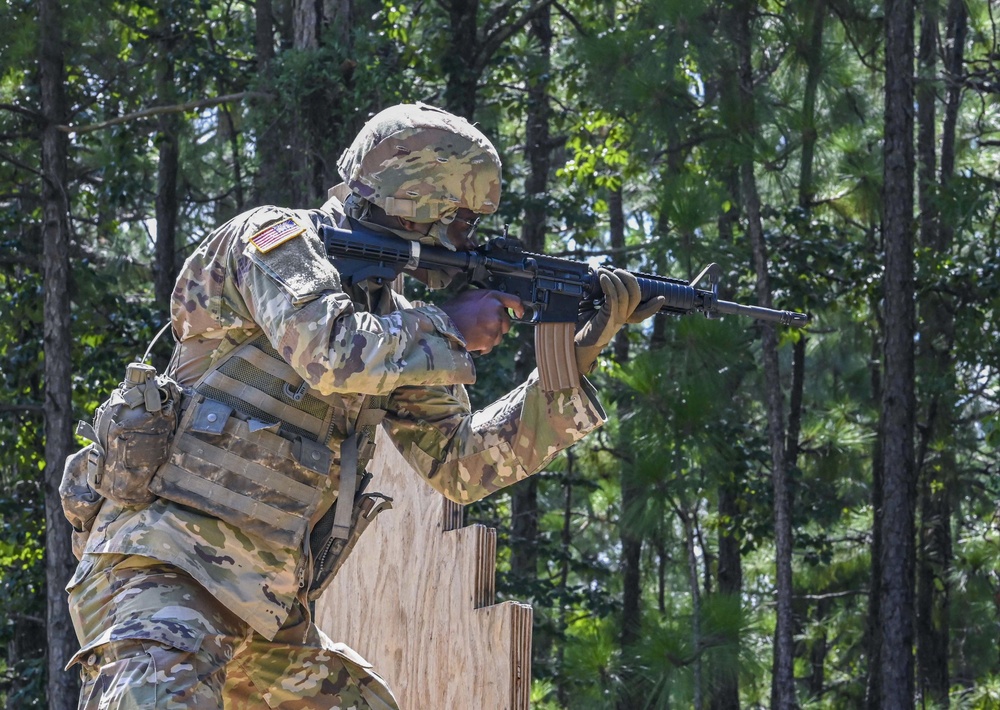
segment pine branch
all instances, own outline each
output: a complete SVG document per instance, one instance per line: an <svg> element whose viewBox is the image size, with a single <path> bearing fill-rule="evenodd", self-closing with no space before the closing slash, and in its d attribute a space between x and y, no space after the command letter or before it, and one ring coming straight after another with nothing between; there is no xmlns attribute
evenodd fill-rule
<svg viewBox="0 0 1000 710"><path fill-rule="evenodd" d="M3 110L21 114L35 121L42 121L44 118L40 112L15 104L0 103L0 110Z"/></svg>
<svg viewBox="0 0 1000 710"><path fill-rule="evenodd" d="M477 76L482 74L487 64L503 44L508 39L522 28L543 9L555 0L536 0L517 18L511 22L489 32L481 46L476 61L475 72Z"/></svg>
<svg viewBox="0 0 1000 710"><path fill-rule="evenodd" d="M247 91L217 97L168 106L153 107L105 121L84 126L58 126L60 131L72 134L80 134L92 132L115 125L153 116L183 112L241 100L245 98L257 98L272 99L273 95L261 92Z"/></svg>
<svg viewBox="0 0 1000 710"><path fill-rule="evenodd" d="M576 30L581 36L589 37L590 33L582 25L579 21L564 5L557 1L553 1L553 6Z"/></svg>

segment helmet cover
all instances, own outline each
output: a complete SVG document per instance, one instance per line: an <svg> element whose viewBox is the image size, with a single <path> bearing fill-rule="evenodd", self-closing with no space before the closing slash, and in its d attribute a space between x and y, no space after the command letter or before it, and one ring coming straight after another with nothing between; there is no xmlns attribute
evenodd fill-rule
<svg viewBox="0 0 1000 710"><path fill-rule="evenodd" d="M479 214L495 213L499 202L501 182L501 162L493 145L481 132L465 119L428 105L419 103L398 105L382 111L368 121L338 161L338 172L353 193L384 210L388 214L420 223L452 222L458 209L465 208Z"/></svg>

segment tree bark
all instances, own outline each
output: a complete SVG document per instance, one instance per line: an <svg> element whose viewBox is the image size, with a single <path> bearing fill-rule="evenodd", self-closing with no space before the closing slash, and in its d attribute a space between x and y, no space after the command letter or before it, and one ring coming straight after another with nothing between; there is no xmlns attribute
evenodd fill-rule
<svg viewBox="0 0 1000 710"><path fill-rule="evenodd" d="M254 200L260 204L273 204L279 202L282 194L278 187L283 161L281 148L280 127L272 124L259 127L256 147L259 163L259 172L254 184ZM255 7L255 45L256 71L261 87L267 90L273 80L273 64L275 56L274 43L274 14L271 0L257 0ZM256 109L265 107L260 104L251 104Z"/></svg>
<svg viewBox="0 0 1000 710"><path fill-rule="evenodd" d="M345 135L351 122L338 113L343 86L350 83L355 64L345 59L336 72L321 71L315 63L326 38L345 35L340 17L328 14L336 12L352 16L354 12L352 2L324 2L317 0L289 0L284 18L292 50L305 58L312 73L305 79L311 82L308 91L302 90L299 100L286 102L276 108L278 113L271 115L272 104L262 112L268 121L261 128L258 144L261 167L256 186L260 202L293 206L309 206L325 200L328 188L339 180L335 167L340 152L353 137ZM273 79L274 47L274 4L269 0L256 5L255 44L258 50L258 69L263 75L263 86ZM325 35L324 28L330 25L336 26L331 35ZM349 56L350 47L341 47L345 56Z"/></svg>
<svg viewBox="0 0 1000 710"><path fill-rule="evenodd" d="M813 176L813 168L815 148L818 137L815 119L816 98L822 69L823 51L823 31L826 14L826 0L804 3L806 25L810 31L805 58L807 65L807 75L803 94L802 137L802 151L800 165L799 200L800 207L807 209L811 206L815 192Z"/></svg>
<svg viewBox="0 0 1000 710"><path fill-rule="evenodd" d="M884 370L880 422L882 432L883 494L881 568L881 671L880 706L885 710L913 707L914 531L915 469L913 442L915 396L914 359L915 313L914 305L913 198L914 176L913 131L914 82L913 77L914 41L914 5L906 0L888 0L885 12L885 77L883 235L885 248L884 291L885 329L883 351Z"/></svg>
<svg viewBox="0 0 1000 710"><path fill-rule="evenodd" d="M301 101L290 107L290 125L284 126L283 149L290 168L281 182L289 188L285 199L292 205L298 206L309 205L320 197L321 188L316 184L317 173L315 137L311 131L310 108L307 101ZM321 14L322 5L314 0L292 0L292 33L294 50L306 52L320 47Z"/></svg>
<svg viewBox="0 0 1000 710"><path fill-rule="evenodd" d="M158 118L159 130L157 136L158 149L157 188L155 203L156 233L154 267L154 293L156 306L161 312L165 322L169 315L170 300L177 274L175 252L178 212L179 138L180 122L176 114L163 114ZM174 65L172 56L175 44L174 29L165 14L160 19L158 46L157 91L159 102L165 105L174 104Z"/></svg>
<svg viewBox="0 0 1000 710"><path fill-rule="evenodd" d="M534 0L531 5L518 15L514 16L514 2L503 4L487 18L481 27L478 20L480 5L479 0L445 0L441 4L449 14L449 49L444 53L441 64L446 80L444 104L448 110L471 120L477 104L478 83L492 58L512 36L542 14L549 15L552 0Z"/></svg>
<svg viewBox="0 0 1000 710"><path fill-rule="evenodd" d="M882 623L881 604L883 531L883 500L884 478L883 433L880 426L876 434L872 457L872 500L873 518L870 583L864 645L867 657L865 705L866 710L879 710L881 706L881 658L882 640L881 629ZM871 368L871 388L873 401L882 401L882 372L880 366L881 359L877 352L872 352L870 358L873 364ZM878 313L879 303L872 305L873 312ZM884 333L884 319L880 319L880 330Z"/></svg>
<svg viewBox="0 0 1000 710"><path fill-rule="evenodd" d="M687 554L688 570L688 579L692 608L692 618L691 639L694 656L691 663L693 692L692 703L693 710L701 710L704 706L704 692L702 676L702 655L701 650L703 642L701 627L701 596L699 584L698 559L695 545L694 524L691 517L697 516L697 508L690 515L686 509L684 501L680 501L677 505L676 511L681 521L684 532L685 550Z"/></svg>
<svg viewBox="0 0 1000 710"><path fill-rule="evenodd" d="M566 451L567 461L567 469L563 485L564 489L563 522L561 533L561 545L562 563L560 567L559 584L561 594L566 595L569 590L570 567L573 539L573 487L576 477L573 448ZM566 673L560 672L557 677L556 695L559 703L564 707L569 706L570 684ZM571 605L563 604L559 614L558 624L559 634L564 634L569 627L572 610ZM561 671L565 662L566 643L559 643L557 651L557 666Z"/></svg>
<svg viewBox="0 0 1000 710"><path fill-rule="evenodd" d="M804 55L807 65L806 81L803 94L802 129L802 151L800 164L799 207L805 211L811 210L815 189L813 176L815 148L818 137L815 119L817 93L823 66L823 31L826 14L826 0L803 3L804 26L809 30L809 38ZM786 472L797 468L803 404L807 337L801 332L793 347L792 372L792 382L785 450L785 462ZM808 685L810 695L818 698L822 691L825 660L828 646L825 633L821 630L818 637L812 644L809 650L811 672ZM821 627L826 615L825 602L820 602L816 611L817 626Z"/></svg>
<svg viewBox="0 0 1000 710"><path fill-rule="evenodd" d="M297 49L314 49L318 47L320 42L322 15L322 4L312 0L292 0L291 4L292 20L292 30L293 46Z"/></svg>
<svg viewBox="0 0 1000 710"><path fill-rule="evenodd" d="M620 642L624 657L629 658L633 647L641 639L642 617L641 594L641 556L643 540L624 523L619 522L619 533L622 546L622 612L620 632ZM622 190L620 186L610 191L608 198L610 243L613 253L620 253L625 243L625 222ZM639 706L640 701L637 690L639 686L639 671L630 663L625 663L621 673L621 692L616 707L620 710L627 710ZM623 517L643 502L643 492L632 477L623 470L620 481L621 491L621 509ZM624 363L629 358L627 335L624 328L617 336L612 346L616 361Z"/></svg>
<svg viewBox="0 0 1000 710"><path fill-rule="evenodd" d="M477 68L478 55L481 45L478 23L479 0L450 0L446 4L449 15L449 50L442 59L442 69L447 78L444 99L445 107L450 111L471 120L476 107L479 72Z"/></svg>
<svg viewBox="0 0 1000 710"><path fill-rule="evenodd" d="M964 0L949 0L947 15L945 69L947 96L942 131L941 163L940 168L942 186L947 187L954 173L956 124L961 100L965 41L967 32L967 9ZM953 229L948 221L941 223L942 238L951 241Z"/></svg>
<svg viewBox="0 0 1000 710"><path fill-rule="evenodd" d="M718 533L717 579L719 594L740 599L742 592L742 563L740 539L734 533L737 527L736 521L742 513L740 509L740 486L737 480L727 480L719 488L718 512L720 521ZM711 681L710 707L714 710L740 710L739 692L739 675L726 672L713 674Z"/></svg>
<svg viewBox="0 0 1000 710"><path fill-rule="evenodd" d="M347 49L351 44L351 33L355 26L357 19L353 0L323 0L324 9L323 14L327 21L330 33L330 39L341 47Z"/></svg>
<svg viewBox="0 0 1000 710"><path fill-rule="evenodd" d="M955 375L951 352L954 341L954 304L950 296L937 288L922 289L918 362L922 385L922 396L927 400L917 455L920 519L917 562L916 643L920 698L945 708L949 702L950 591L951 587L953 492L958 472L953 447L935 445L952 434L957 398ZM940 140L936 135L936 107L939 76L937 68L939 11L937 0L924 0L918 58L920 81L917 85L920 231L921 246L945 259L952 247L953 230L937 206L947 199L947 189L954 169L955 127L961 85L952 78L961 73L964 48L964 3L955 1L948 8L944 70L946 93L945 117ZM936 172L936 151L939 144L941 153L940 184Z"/></svg>
<svg viewBox="0 0 1000 710"><path fill-rule="evenodd" d="M742 563L741 544L737 531L739 527L737 521L742 514L741 505L741 484L739 469L734 466L733 472L719 487L718 511L719 517L717 579L719 593L738 599L742 598ZM713 688L710 707L714 710L740 710L738 674L723 673L712 677ZM732 207L717 218L720 237L725 243L733 243L733 226L738 218L739 193L738 174L726 165L727 180L727 190ZM723 83L722 91L728 90Z"/></svg>
<svg viewBox="0 0 1000 710"><path fill-rule="evenodd" d="M829 648L828 638L825 627L828 622L830 600L822 599L817 602L813 622L819 630L816 638L811 644L809 651L809 659L810 671L807 681L808 692L811 697L818 700L822 697L825 687L825 663Z"/></svg>
<svg viewBox="0 0 1000 710"><path fill-rule="evenodd" d="M58 491L64 461L72 449L71 350L69 280L69 209L67 187L67 136L57 127L66 122L62 17L57 0L39 0L39 72L41 111L44 118L41 137L43 243L44 315L43 335L45 391L45 458L44 481L46 523L45 547L47 598L46 627L48 652L47 661L47 685L48 707L52 710L69 710L76 707L79 688L77 675L63 670L77 648L64 590L75 566L71 545L71 529L63 514Z"/></svg>
<svg viewBox="0 0 1000 710"><path fill-rule="evenodd" d="M518 483L511 488L511 574L514 579L528 582L537 580L538 548L537 544L539 531L538 478L534 476Z"/></svg>
<svg viewBox="0 0 1000 710"><path fill-rule="evenodd" d="M742 485L738 469L734 466L733 472L719 485L717 509L720 521L718 532L717 582L719 593L739 599L742 595L742 566L741 543L737 533L738 527L737 521L742 514L740 503ZM717 224L721 242L731 244L734 240L734 226L738 221L738 206L741 202L738 173L731 164L722 166L727 194L731 207L718 215ZM711 680L713 689L710 696L710 706L712 710L739 710L739 674L715 673ZM733 88L730 82L719 82L720 92L731 92Z"/></svg>
<svg viewBox="0 0 1000 710"><path fill-rule="evenodd" d="M798 707L794 677L794 659L792 590L792 541L790 492L785 460L784 405L780 379L777 333L772 324L761 324L762 354L768 427L772 467L772 483L774 498L776 605L777 618L774 645L771 707L782 710ZM753 3L741 2L734 22L736 34L735 47L738 59L739 97L741 124L739 134L742 145L740 172L744 209L753 254L758 304L771 308L772 298L769 277L767 247L764 238L760 201L754 172L753 151L756 127L751 37Z"/></svg>
<svg viewBox="0 0 1000 710"><path fill-rule="evenodd" d="M919 441L916 467L919 520L916 560L916 659L919 697L944 707L948 705L948 648L949 644L948 601L950 582L948 578L951 550L949 491L953 477L954 462L947 445L942 451L931 453L931 444L939 439L943 427L950 427L950 410L954 393L949 381L951 338L948 333L948 318L942 294L921 288L919 329L920 335L916 367L921 373L921 397L926 403ZM917 157L920 241L923 247L934 252L943 251L938 232L940 223L935 197L937 193L936 111L938 0L923 0L921 7L920 41L918 48L918 81L915 88L917 104Z"/></svg>
<svg viewBox="0 0 1000 710"><path fill-rule="evenodd" d="M551 142L549 132L550 107L548 71L552 36L549 13L545 13L530 24L530 35L537 48L536 60L540 69L528 79L528 108L526 118L525 154L529 169L525 182L525 209L521 238L527 252L544 253L547 224L546 200L551 164ZM537 579L537 545L539 513L537 477L531 477L511 487L512 531L511 571L515 578ZM515 376L517 381L524 381L535 366L534 335L531 328L523 328L519 334L519 347L515 362Z"/></svg>

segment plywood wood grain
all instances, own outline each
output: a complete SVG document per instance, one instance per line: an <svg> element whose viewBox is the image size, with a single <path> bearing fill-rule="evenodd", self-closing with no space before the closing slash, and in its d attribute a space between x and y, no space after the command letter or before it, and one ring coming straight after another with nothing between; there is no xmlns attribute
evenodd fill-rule
<svg viewBox="0 0 1000 710"><path fill-rule="evenodd" d="M495 603L496 531L477 524L459 528L460 512L413 472L388 441L381 440L370 469L375 476L368 490L382 492L393 498L393 509L378 516L323 597L317 603L316 622L333 640L345 642L367 658L391 685L403 710L449 709L527 710L530 691L532 607L515 602Z"/></svg>

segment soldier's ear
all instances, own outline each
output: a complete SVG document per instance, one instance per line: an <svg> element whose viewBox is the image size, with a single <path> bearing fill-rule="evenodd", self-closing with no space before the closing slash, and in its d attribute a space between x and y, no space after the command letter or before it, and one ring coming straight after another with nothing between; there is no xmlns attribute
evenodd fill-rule
<svg viewBox="0 0 1000 710"><path fill-rule="evenodd" d="M397 217L401 229L408 231L421 233L425 232L419 227L426 226L402 217Z"/></svg>

